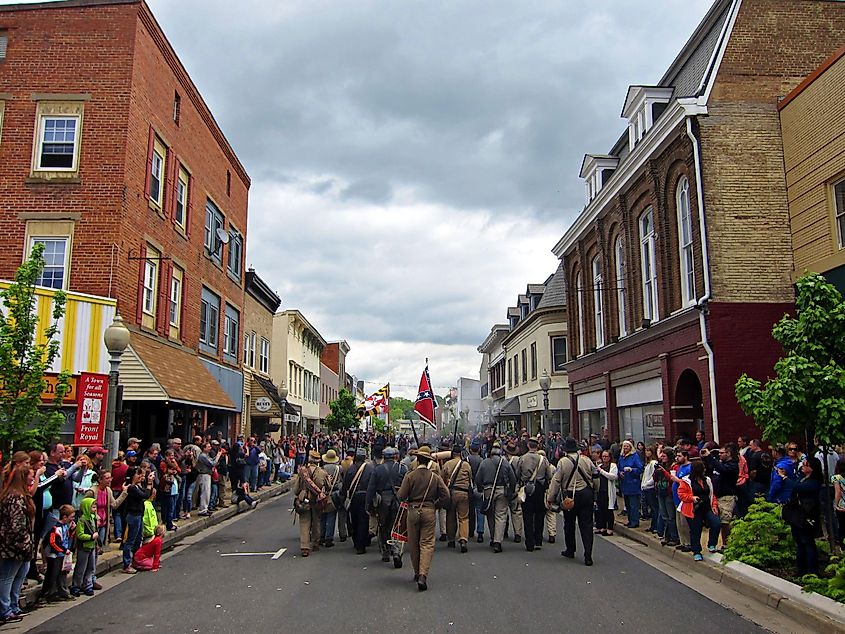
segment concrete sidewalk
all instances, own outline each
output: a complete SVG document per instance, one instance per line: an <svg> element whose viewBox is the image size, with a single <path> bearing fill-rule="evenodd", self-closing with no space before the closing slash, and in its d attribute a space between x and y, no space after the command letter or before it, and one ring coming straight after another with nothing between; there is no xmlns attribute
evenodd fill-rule
<svg viewBox="0 0 845 634"><path fill-rule="evenodd" d="M179 520L178 530L165 533L163 549L167 550L186 538L201 532L234 516L239 513L250 512L245 504L240 504L240 510L234 505L230 504L208 516L200 516L193 512L190 520ZM108 544L105 551L97 558L96 575L100 577L115 569L122 569L122 552L117 544ZM255 500L264 501L281 495L292 489L293 478L284 483L272 484L268 487L251 495ZM34 606L40 591L41 585L28 580L28 584L21 593L21 605L25 608Z"/></svg>
<svg viewBox="0 0 845 634"><path fill-rule="evenodd" d="M710 554L703 550L704 561L695 563L691 554L660 545L660 539L648 530L648 520L644 520L638 529L627 528L624 524L627 520L625 516L617 514L613 533L633 540L650 548L659 549L661 555L684 564L743 595L754 599L808 626L808 631L845 633L845 605L818 594L803 592L800 586L737 561L723 563L721 554Z"/></svg>

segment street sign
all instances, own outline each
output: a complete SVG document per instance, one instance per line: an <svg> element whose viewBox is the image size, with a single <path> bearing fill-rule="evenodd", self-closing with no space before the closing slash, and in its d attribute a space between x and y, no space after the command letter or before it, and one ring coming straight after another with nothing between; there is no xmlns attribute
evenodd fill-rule
<svg viewBox="0 0 845 634"><path fill-rule="evenodd" d="M265 412L269 411L272 407L272 402L269 398L265 397L258 397L254 402L255 409L261 412Z"/></svg>
<svg viewBox="0 0 845 634"><path fill-rule="evenodd" d="M90 446L103 445L105 440L105 429L107 414L108 374L82 373L78 382L78 404L74 444L78 446Z"/></svg>

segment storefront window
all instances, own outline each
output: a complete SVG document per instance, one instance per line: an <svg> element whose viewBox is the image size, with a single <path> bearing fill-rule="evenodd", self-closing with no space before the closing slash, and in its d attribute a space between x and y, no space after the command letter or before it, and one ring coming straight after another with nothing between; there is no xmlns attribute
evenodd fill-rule
<svg viewBox="0 0 845 634"><path fill-rule="evenodd" d="M631 436L635 442L643 441L647 444L665 439L665 429L663 421L663 403L655 403L619 408L619 420L621 437Z"/></svg>
<svg viewBox="0 0 845 634"><path fill-rule="evenodd" d="M584 439L588 439L591 433L601 434L602 429L606 426L606 408L590 410L579 412L580 420L580 438Z"/></svg>

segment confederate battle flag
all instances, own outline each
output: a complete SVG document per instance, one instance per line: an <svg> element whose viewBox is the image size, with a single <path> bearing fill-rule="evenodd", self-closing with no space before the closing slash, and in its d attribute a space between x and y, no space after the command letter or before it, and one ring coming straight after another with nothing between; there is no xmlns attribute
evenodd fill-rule
<svg viewBox="0 0 845 634"><path fill-rule="evenodd" d="M414 409L420 415L420 419L436 430L434 421L437 404L433 391L429 373L428 365L427 364L421 378L418 395L416 400Z"/></svg>

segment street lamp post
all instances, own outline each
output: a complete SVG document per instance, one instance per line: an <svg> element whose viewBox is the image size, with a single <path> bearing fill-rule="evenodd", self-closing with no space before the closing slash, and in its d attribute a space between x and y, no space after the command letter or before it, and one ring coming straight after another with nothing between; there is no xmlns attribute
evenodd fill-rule
<svg viewBox="0 0 845 634"><path fill-rule="evenodd" d="M107 402L108 409L106 423L106 446L108 450L108 460L106 464L110 465L117 456L118 446L115 430L119 369L122 354L129 345L130 333L119 314L116 312L112 324L104 331L104 342L110 357L109 386Z"/></svg>
<svg viewBox="0 0 845 634"><path fill-rule="evenodd" d="M546 427L549 405L548 393L551 385L551 380L545 368L539 382L540 387L543 393L543 410L541 428L542 433L546 434Z"/></svg>
<svg viewBox="0 0 845 634"><path fill-rule="evenodd" d="M277 390L281 400L282 412L282 424L283 434L286 438L288 436L287 429L287 417L286 410L287 402L288 390L285 386L280 386Z"/></svg>

